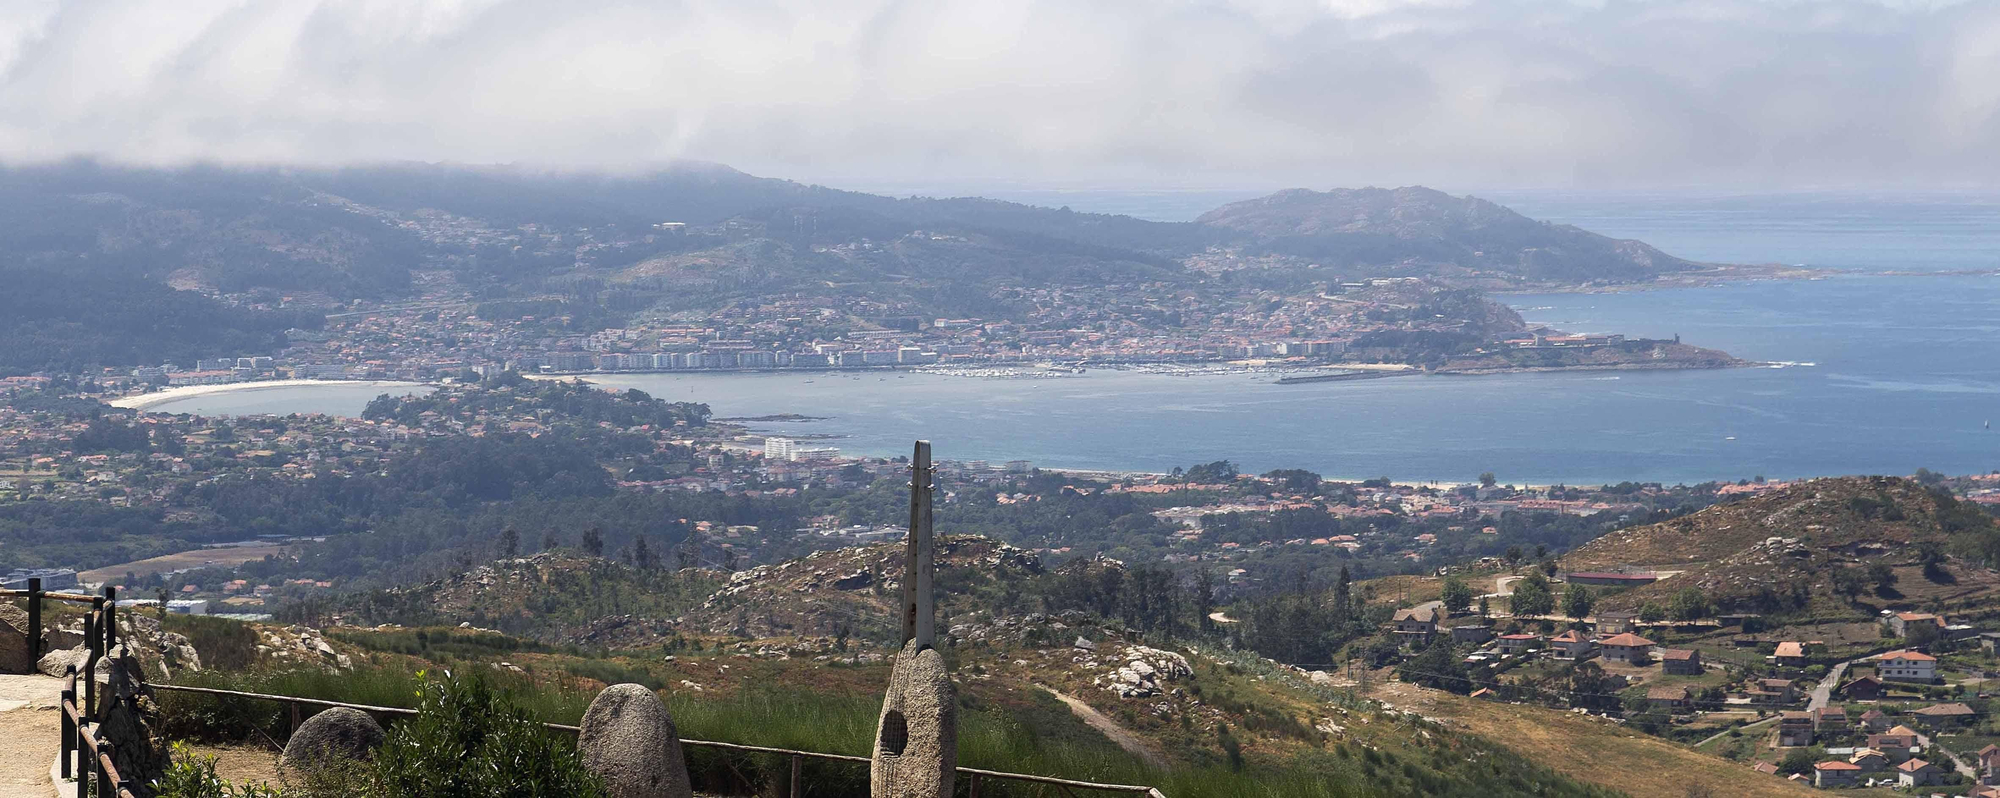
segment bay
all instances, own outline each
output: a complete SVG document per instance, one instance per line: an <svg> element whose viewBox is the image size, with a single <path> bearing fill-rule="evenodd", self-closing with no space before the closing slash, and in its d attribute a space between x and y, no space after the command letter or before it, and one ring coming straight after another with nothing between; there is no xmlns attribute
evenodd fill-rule
<svg viewBox="0 0 2000 798"><path fill-rule="evenodd" d="M1840 271L1823 280L1758 282L1617 294L1514 295L1501 297L1531 321L1573 330L1683 339L1784 367L1680 372L1592 372L1406 378L1280 386L1251 375L1169 376L1095 369L1079 377L1004 381L900 372L601 375L607 387L636 387L667 399L708 402L719 416L813 415L824 422L752 424L760 432L818 436L852 454L901 455L914 438L931 438L943 459L1029 460L1046 467L1159 471L1223 458L1252 471L1301 466L1334 476L1467 481L1490 469L1504 481L1524 483L1687 482L1863 473L1907 474L1920 467L1962 474L2000 469L2000 435L1984 425L2000 417L2000 276L1947 273L2000 268L2000 203L1981 195L1803 195L1720 197L1667 194L1621 195L1527 192L1485 195L1535 216L1647 241L1677 255L1706 261L1801 263ZM1176 211L1172 197L1083 193L1064 195L1076 210L1145 206L1180 216L1211 197L1193 197ZM267 393L258 401L278 412L305 412L315 395ZM173 409L204 413L202 396ZM254 401L231 412L259 412Z"/></svg>

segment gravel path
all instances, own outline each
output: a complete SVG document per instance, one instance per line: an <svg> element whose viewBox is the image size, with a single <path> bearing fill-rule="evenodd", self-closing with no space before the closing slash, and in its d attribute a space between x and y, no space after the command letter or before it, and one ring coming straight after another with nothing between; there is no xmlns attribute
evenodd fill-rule
<svg viewBox="0 0 2000 798"><path fill-rule="evenodd" d="M60 680L44 676L0 675L0 796L35 796L52 794L53 786L49 780L49 771L58 754L60 741Z"/></svg>

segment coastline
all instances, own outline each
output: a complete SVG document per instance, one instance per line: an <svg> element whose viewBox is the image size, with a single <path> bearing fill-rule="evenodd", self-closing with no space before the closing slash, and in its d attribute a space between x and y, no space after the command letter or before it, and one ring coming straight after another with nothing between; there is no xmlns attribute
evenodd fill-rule
<svg viewBox="0 0 2000 798"><path fill-rule="evenodd" d="M173 387L159 391L125 396L105 403L111 406L126 409L144 411L157 406L193 397L233 393L292 388L328 386L378 387L387 389L425 387L435 387L434 383L376 380L285 379Z"/></svg>

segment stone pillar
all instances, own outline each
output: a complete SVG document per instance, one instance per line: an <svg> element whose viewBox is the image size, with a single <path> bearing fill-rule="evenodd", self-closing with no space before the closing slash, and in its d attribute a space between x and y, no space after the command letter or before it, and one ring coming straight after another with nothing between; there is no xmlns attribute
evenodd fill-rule
<svg viewBox="0 0 2000 798"><path fill-rule="evenodd" d="M932 499L934 486L932 477L931 446L928 441L916 441L911 462L910 526L906 539L905 573L902 582L902 637L905 642L915 641L916 648L935 646L935 615L933 602L934 562Z"/></svg>
<svg viewBox="0 0 2000 798"><path fill-rule="evenodd" d="M940 652L927 646L919 647L913 640L897 658L881 714L871 764L871 798L951 798L956 770L956 704L954 687Z"/></svg>

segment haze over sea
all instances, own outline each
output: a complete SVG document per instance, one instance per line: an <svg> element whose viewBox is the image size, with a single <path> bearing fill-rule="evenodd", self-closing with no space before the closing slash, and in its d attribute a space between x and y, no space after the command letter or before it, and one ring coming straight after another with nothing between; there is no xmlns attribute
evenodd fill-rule
<svg viewBox="0 0 2000 798"><path fill-rule="evenodd" d="M1030 460L1044 467L1158 471L1223 458L1251 471L1300 466L1333 476L1466 481L1487 470L1516 483L1685 482L1868 473L1907 474L1920 467L1956 473L2000 470L2000 432L1983 426L2000 418L2000 246L2000 197L1956 194L1715 196L1481 192L1528 215L1649 242L1677 256L1713 262L1802 264L1851 272L1822 280L1760 282L1616 294L1515 295L1502 297L1531 321L1570 330L1682 339L1750 359L1812 365L1715 371L1613 372L1409 378L1280 386L1248 375L1177 377L1094 369L1082 377L1002 380L892 373L660 374L606 376L604 385L640 388L663 398L708 402L719 416L812 415L827 421L752 425L775 434L824 435L849 454L903 454L912 438L930 438L944 459ZM986 191L996 198L1177 221L1258 192ZM157 406L161 412L358 412L367 396L338 387L203 396ZM1984 275L1936 274L1985 269Z"/></svg>

